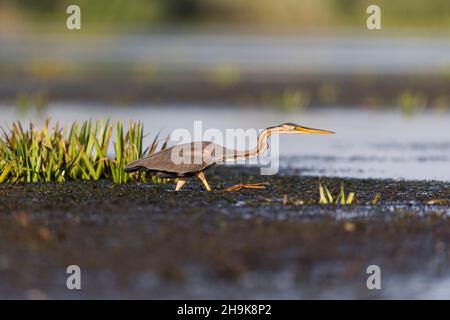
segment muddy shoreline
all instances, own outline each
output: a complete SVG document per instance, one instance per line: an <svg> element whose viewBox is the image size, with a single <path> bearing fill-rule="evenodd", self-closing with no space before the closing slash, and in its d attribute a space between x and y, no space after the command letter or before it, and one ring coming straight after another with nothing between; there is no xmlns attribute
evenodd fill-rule
<svg viewBox="0 0 450 320"><path fill-rule="evenodd" d="M150 185L137 184L115 185L109 182L70 182L62 184L36 184L0 185L0 298L321 298L335 297L348 298L433 297L450 297L450 291L438 286L448 280L450 253L450 184L445 182L323 178L322 182L335 191L343 181L347 192L356 192L357 204L349 206L318 205L318 177L298 177L283 175L267 177L259 176L257 169L229 168L217 167L209 171L209 179L214 191L208 194L196 180L190 181L182 192L174 193L172 184ZM366 267L371 264L379 265L383 273L383 290L369 291L366 287ZM66 267L73 264L80 265L83 274L81 291L66 290ZM264 190L223 191L224 187L238 183L267 181L271 184ZM377 204L370 203L378 193L381 197ZM431 200L439 200L435 205L426 204Z"/></svg>
<svg viewBox="0 0 450 320"><path fill-rule="evenodd" d="M377 74L336 74L330 73L293 75L272 73L255 75L249 74L242 75L237 83L226 84L214 82L205 73L173 73L161 74L157 79L149 79L132 74L121 74L119 78L116 74L85 77L78 79L64 78L46 79L34 78L24 75L9 75L5 79L0 78L0 102L16 104L19 96L38 96L45 101L61 101L105 103L115 105L129 105L146 103L161 104L177 104L181 102L188 104L202 104L255 107L261 106L272 107L280 107L291 111L300 108L342 105L350 107L363 106L370 108L397 106L402 95L413 95L413 99L418 94L423 98L425 106L447 109L448 103L448 90L449 80L448 76L439 74L395 74L391 75Z"/></svg>

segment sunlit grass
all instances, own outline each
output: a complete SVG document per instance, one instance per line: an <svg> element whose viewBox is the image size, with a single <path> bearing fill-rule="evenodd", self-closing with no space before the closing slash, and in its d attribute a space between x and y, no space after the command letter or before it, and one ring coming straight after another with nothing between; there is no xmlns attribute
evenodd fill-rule
<svg viewBox="0 0 450 320"><path fill-rule="evenodd" d="M333 195L328 188L328 187L319 182L319 193L320 195L319 204L326 205L331 204L350 205L354 203L356 198L356 194L353 192L346 194L344 189L344 185L342 182L339 191L336 195Z"/></svg>
<svg viewBox="0 0 450 320"><path fill-rule="evenodd" d="M157 135L152 144L144 150L143 146L144 130L142 122L130 122L128 130L124 133L122 121L113 124L107 119L98 121L83 121L80 126L76 121L69 126L61 128L57 122L53 128L49 127L48 119L40 130L32 122L26 128L18 121L13 123L10 129L1 128L3 134L0 138L0 182L16 183L21 182L61 182L69 180L89 180L110 179L117 183L123 183L139 180L146 181L145 173L137 174L129 174L124 171L125 164L166 147L166 143L159 144ZM115 130L115 141L110 140ZM160 181L152 178L152 182ZM112 158L110 152L112 148Z"/></svg>

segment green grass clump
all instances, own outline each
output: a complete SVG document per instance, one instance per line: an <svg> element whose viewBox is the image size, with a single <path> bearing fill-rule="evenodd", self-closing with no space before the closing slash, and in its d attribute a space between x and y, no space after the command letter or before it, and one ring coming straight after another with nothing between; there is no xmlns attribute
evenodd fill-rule
<svg viewBox="0 0 450 320"><path fill-rule="evenodd" d="M428 101L427 96L420 92L414 92L410 90L407 90L400 93L398 97L397 102L402 112L407 115L412 115L417 113L422 112L426 109Z"/></svg>
<svg viewBox="0 0 450 320"><path fill-rule="evenodd" d="M319 181L319 191L320 195L319 204L325 204L323 205L332 204L349 205L354 203L355 199L355 193L351 192L347 195L345 194L344 185L342 182L338 194L333 196L327 187L323 185Z"/></svg>
<svg viewBox="0 0 450 320"><path fill-rule="evenodd" d="M266 94L263 98L263 103L268 106L273 107L278 107L285 112L294 112L299 111L305 109L309 106L311 100L310 95L307 91L300 89L286 89L281 92L277 94Z"/></svg>
<svg viewBox="0 0 450 320"><path fill-rule="evenodd" d="M145 173L137 174L129 174L124 171L125 164L166 147L166 142L159 146L158 135L147 149L143 150L143 123L130 121L129 129L124 133L122 121L112 124L109 119L97 121L84 121L80 126L75 120L70 127L60 128L57 122L53 128L49 128L49 119L40 130L31 122L26 130L19 121L13 123L11 128L7 129L1 128L3 134L0 138L0 182L16 183L21 182L61 182L69 180L89 180L110 179L117 183L123 183L139 180L146 181ZM113 157L110 156L111 138L115 128L116 138L113 144ZM152 177L152 181L160 182Z"/></svg>

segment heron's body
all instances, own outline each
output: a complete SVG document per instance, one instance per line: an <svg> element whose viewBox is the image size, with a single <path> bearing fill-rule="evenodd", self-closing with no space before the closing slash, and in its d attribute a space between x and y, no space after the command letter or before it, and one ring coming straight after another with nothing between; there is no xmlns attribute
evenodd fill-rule
<svg viewBox="0 0 450 320"><path fill-rule="evenodd" d="M216 164L213 158L202 157L200 161L194 161L195 148L198 143L194 142L178 145L165 149L154 154L129 163L125 168L125 172L141 171L145 171L154 176L167 178L182 177L191 177L196 173L204 170ZM179 163L171 161L172 156L176 149L179 148L181 157L184 157L184 150L191 150L190 161ZM214 145L220 148L220 146L210 142L202 141L201 146L202 150L211 145Z"/></svg>
<svg viewBox="0 0 450 320"><path fill-rule="evenodd" d="M275 133L306 133L329 134L334 132L330 131L308 128L289 123L282 125L265 129L258 138L257 146L253 150L240 151L229 149L214 143L206 141L186 143L174 146L163 150L151 155L132 162L125 166L125 172L146 171L152 176L161 177L177 177L179 178L176 188L177 192L185 184L188 178L196 175L203 183L208 191L211 190L204 175L204 171L218 163L248 159L259 155L267 150L268 146L268 138Z"/></svg>

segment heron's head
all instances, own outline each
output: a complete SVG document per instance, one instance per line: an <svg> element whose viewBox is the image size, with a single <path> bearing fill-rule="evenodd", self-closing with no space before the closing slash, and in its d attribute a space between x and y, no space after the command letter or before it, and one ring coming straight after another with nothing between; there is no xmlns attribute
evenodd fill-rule
<svg viewBox="0 0 450 320"><path fill-rule="evenodd" d="M326 130L312 128L306 127L293 123L284 123L280 125L268 128L269 130L270 128L272 132L277 133L281 133L300 134L334 134L334 132Z"/></svg>

